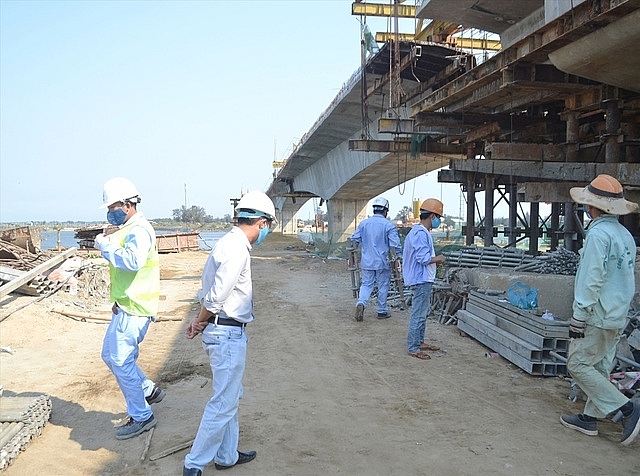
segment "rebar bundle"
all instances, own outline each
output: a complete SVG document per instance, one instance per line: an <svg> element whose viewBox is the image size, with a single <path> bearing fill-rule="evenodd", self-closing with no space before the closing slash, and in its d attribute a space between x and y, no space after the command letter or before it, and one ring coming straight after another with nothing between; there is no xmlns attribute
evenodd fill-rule
<svg viewBox="0 0 640 476"><path fill-rule="evenodd" d="M560 248L554 251L547 252L535 257L534 261L516 267L515 270L522 271L529 271L544 274L575 275L576 273L580 258L579 254L573 252L564 248Z"/></svg>
<svg viewBox="0 0 640 476"><path fill-rule="evenodd" d="M468 246L455 251L442 253L447 257L445 265L455 267L486 267L509 268L516 268L523 265L535 262L535 257L527 254L524 251L512 248L504 249L495 246L489 247Z"/></svg>

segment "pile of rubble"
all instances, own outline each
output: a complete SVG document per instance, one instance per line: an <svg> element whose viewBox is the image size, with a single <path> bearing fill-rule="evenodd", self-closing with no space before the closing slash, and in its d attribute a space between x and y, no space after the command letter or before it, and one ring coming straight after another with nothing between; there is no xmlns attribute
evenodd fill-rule
<svg viewBox="0 0 640 476"><path fill-rule="evenodd" d="M72 248L62 251L43 251L39 249L39 243L36 237L38 233L33 233L28 226L14 229L3 230L0 236L0 301L4 300L10 293L16 293L33 296L47 296L64 287L74 295L77 291L77 277L88 265L87 261L76 255L77 248Z"/></svg>
<svg viewBox="0 0 640 476"><path fill-rule="evenodd" d="M19 229L3 230L0 234L0 301L3 310L0 321L28 305L50 297L57 301L67 301L86 309L109 302L109 273L106 264L100 266L77 254L78 250L74 248L61 251L41 251L36 236L27 226ZM0 383L0 472L7 468L35 437L39 436L50 417L52 405L49 395L29 396L2 396L2 386ZM26 303L8 299L18 294L35 299L27 298ZM56 292L65 291L62 299L52 297ZM1 347L2 352L12 353L10 347ZM8 302L12 304L13 309L8 309Z"/></svg>

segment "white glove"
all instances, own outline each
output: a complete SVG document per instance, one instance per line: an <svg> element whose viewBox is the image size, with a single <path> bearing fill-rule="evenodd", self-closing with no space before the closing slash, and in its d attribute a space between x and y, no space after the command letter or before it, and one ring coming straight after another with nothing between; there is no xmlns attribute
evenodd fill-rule
<svg viewBox="0 0 640 476"><path fill-rule="evenodd" d="M97 235L94 240L94 248L101 250L105 245L109 243L109 239L107 237L104 233Z"/></svg>

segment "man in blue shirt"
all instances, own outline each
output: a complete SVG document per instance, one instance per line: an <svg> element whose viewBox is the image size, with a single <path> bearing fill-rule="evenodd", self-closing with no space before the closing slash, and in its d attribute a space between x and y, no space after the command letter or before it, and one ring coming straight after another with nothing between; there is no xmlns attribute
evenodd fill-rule
<svg viewBox="0 0 640 476"><path fill-rule="evenodd" d="M638 204L624 200L622 185L613 177L601 173L586 187L575 187L570 189L571 198L578 204L583 204L584 211L591 220L586 229L584 245L580 251L581 257L574 284L573 316L570 320L569 335L572 339L568 351L567 368L575 382L587 396L583 414L561 416L560 421L565 426L590 436L598 436L597 420L621 410L623 416L621 444L626 446L632 443L640 431L640 403L636 400L630 400L611 383L609 373L612 368L620 335L626 326L629 307L635 292L635 273L636 244L631 234L619 221L618 216L637 212Z"/></svg>
<svg viewBox="0 0 640 476"><path fill-rule="evenodd" d="M436 255L430 230L439 227L443 213L443 203L435 198L429 198L420 205L420 223L413 226L405 239L403 257L403 274L404 286L413 286L413 292L407 342L408 354L423 360L429 359L430 355L424 351L428 350L435 351L440 348L424 342L426 330L426 319L430 312L430 306L431 292L436 276L437 265L445 262L445 255Z"/></svg>
<svg viewBox="0 0 640 476"><path fill-rule="evenodd" d="M364 310L376 284L378 289L377 318L382 319L390 317L387 304L387 299L391 277L391 270L389 260L389 251L392 250L398 257L402 251L397 229L387 218L389 203L384 197L379 197L373 200L373 215L360 223L351 237L351 241L356 245L362 245L361 254L361 282L355 316L355 321L363 321Z"/></svg>

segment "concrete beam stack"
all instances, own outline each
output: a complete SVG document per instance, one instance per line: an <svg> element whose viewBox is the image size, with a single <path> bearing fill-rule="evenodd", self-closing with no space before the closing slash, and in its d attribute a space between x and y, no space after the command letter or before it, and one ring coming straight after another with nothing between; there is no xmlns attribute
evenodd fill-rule
<svg viewBox="0 0 640 476"><path fill-rule="evenodd" d="M43 429L51 414L52 404L49 395L41 395L34 397L0 397L0 472L10 465L21 452L25 450L30 441L41 434Z"/></svg>
<svg viewBox="0 0 640 476"><path fill-rule="evenodd" d="M568 349L569 340L568 331L568 320L549 320L538 316L536 312L517 308L509 303L505 296L489 296L476 291L470 291L468 300L465 307L457 312L458 328L524 370L531 375L554 376L567 374L566 364L555 359L551 352L565 356Z"/></svg>

